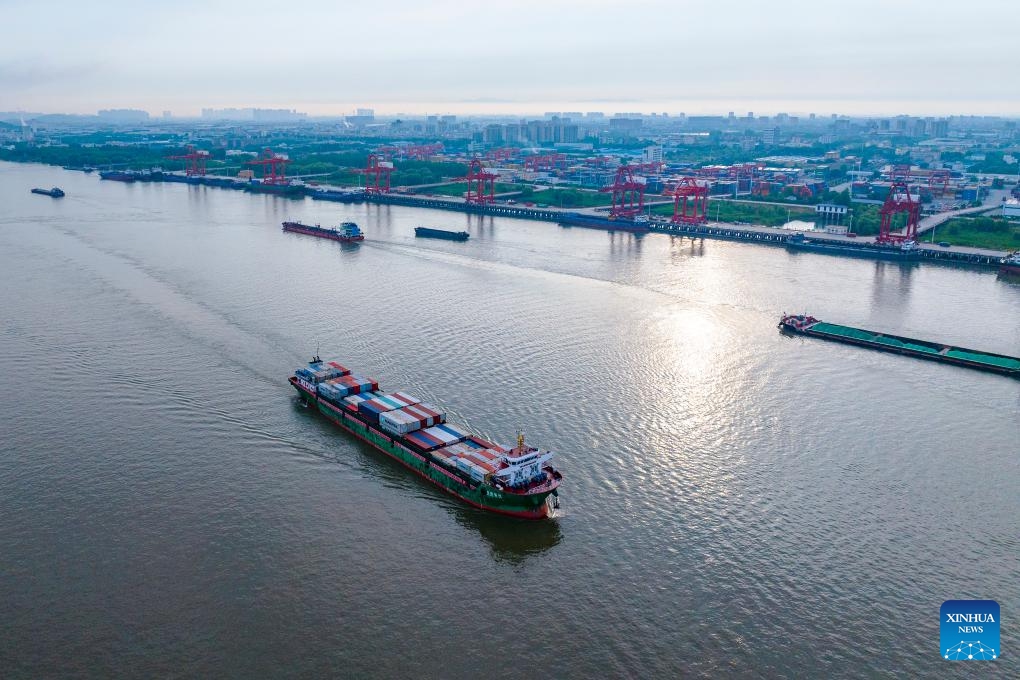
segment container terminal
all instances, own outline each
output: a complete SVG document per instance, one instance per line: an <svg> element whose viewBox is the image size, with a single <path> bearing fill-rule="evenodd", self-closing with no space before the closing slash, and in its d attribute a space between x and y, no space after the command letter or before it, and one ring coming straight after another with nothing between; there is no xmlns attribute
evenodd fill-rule
<svg viewBox="0 0 1020 680"><path fill-rule="evenodd" d="M910 183L900 178L890 182L881 210L880 232L873 238L857 238L851 233L813 233L809 236L788 229L709 222L708 204L712 189L711 180L696 174L675 179L661 192L665 203L672 203L672 216L648 215L645 197L647 185L637 173L649 170L641 165L617 167L612 183L599 190L607 195L609 207L572 210L501 201L495 195L495 180L500 176L477 159L469 161L466 176L457 179L466 181L467 189L463 198L426 196L391 191L389 176L394 171L393 163L373 153L361 173L366 177L364 188L344 189L312 185L286 176L286 167L290 159L268 149L247 164L261 169L262 176L257 179L251 169L238 178L208 175L205 168L209 154L190 147L187 154L168 157L188 161L184 172L110 170L100 172L100 178L125 182L146 181L180 182L300 198L348 203L374 203L400 205L555 222L562 225L639 233L653 232L693 238L715 238L785 246L794 251L808 251L843 256L1001 268L1006 253L978 248L937 246L921 242L921 200Z"/></svg>

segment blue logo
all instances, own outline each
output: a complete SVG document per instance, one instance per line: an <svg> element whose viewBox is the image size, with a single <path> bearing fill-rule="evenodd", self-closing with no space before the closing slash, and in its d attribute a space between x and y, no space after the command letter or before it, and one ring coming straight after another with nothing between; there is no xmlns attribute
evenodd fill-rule
<svg viewBox="0 0 1020 680"><path fill-rule="evenodd" d="M946 600L940 608L940 633L941 655L946 660L994 660L1000 656L1000 608L997 602L990 600Z"/></svg>

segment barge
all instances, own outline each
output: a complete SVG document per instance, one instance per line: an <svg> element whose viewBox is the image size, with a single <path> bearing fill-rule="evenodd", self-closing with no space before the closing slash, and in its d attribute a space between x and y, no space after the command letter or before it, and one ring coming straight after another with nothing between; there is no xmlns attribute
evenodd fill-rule
<svg viewBox="0 0 1020 680"><path fill-rule="evenodd" d="M324 228L318 225L308 225L297 222L282 222L282 231L308 235L344 243L360 242L364 240L364 234L355 222L343 222L339 228Z"/></svg>
<svg viewBox="0 0 1020 680"><path fill-rule="evenodd" d="M860 243L849 243L841 241L807 238L803 233L797 233L787 239L786 245L789 250L817 252L834 255L909 262L918 261L921 257L921 253L915 241L909 240L897 245L889 245L864 242Z"/></svg>
<svg viewBox="0 0 1020 680"><path fill-rule="evenodd" d="M464 231L456 232L426 227L415 227L415 236L423 238L433 238L457 241L466 241L470 237L469 233Z"/></svg>
<svg viewBox="0 0 1020 680"><path fill-rule="evenodd" d="M563 213L559 221L560 226L575 226L615 231L626 231L638 233L648 233L650 221L647 215L638 215L631 219L594 216L578 213Z"/></svg>
<svg viewBox="0 0 1020 680"><path fill-rule="evenodd" d="M942 362L979 370L988 371L1020 378L1020 357L996 354L938 343L882 333L824 322L807 315L784 315L779 322L779 328L785 332L862 346L882 351L891 352L928 360Z"/></svg>
<svg viewBox="0 0 1020 680"><path fill-rule="evenodd" d="M36 188L31 189L31 193L35 194L44 195L54 198L60 198L65 196L65 192L58 187L54 187L50 189Z"/></svg>
<svg viewBox="0 0 1020 680"><path fill-rule="evenodd" d="M323 361L316 355L307 367L299 368L289 380L302 402L317 409L327 420L397 461L433 485L475 507L496 513L526 519L544 519L558 506L558 489L563 476L551 465L552 453L526 445L522 434L518 433L516 447L504 447L469 432L466 428L446 422L445 412L405 392L382 393L376 380L353 375L350 370L336 361Z"/></svg>

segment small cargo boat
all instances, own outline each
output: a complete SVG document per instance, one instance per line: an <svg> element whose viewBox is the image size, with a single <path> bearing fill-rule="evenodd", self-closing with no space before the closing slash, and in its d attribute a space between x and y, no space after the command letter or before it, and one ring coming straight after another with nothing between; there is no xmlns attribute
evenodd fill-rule
<svg viewBox="0 0 1020 680"><path fill-rule="evenodd" d="M59 198L65 196L65 192L58 187L54 187L50 189L35 188L31 189L31 193L49 196L53 198Z"/></svg>
<svg viewBox="0 0 1020 680"><path fill-rule="evenodd" d="M441 239L457 241L467 241L470 235L467 231L456 232L431 228L425 227L415 227L415 233L416 237Z"/></svg>
<svg viewBox="0 0 1020 680"><path fill-rule="evenodd" d="M807 315L784 315L779 322L779 328L784 332L797 334L862 346L884 351L981 370L993 372L1020 378L1020 358L888 334L828 323Z"/></svg>

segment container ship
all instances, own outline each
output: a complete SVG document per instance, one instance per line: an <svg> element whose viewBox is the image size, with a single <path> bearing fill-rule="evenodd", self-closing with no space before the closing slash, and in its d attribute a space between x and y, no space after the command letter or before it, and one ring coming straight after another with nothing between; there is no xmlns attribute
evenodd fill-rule
<svg viewBox="0 0 1020 680"><path fill-rule="evenodd" d="M558 487L563 476L551 465L552 454L527 445L520 433L515 447L509 448L486 440L446 421L445 413L439 408L404 392L382 393L376 380L355 375L339 362L322 360L315 356L308 366L299 369L288 379L305 403L313 406L330 421L401 463L428 481L472 506L499 514L528 519L545 519L558 504Z"/></svg>
<svg viewBox="0 0 1020 680"><path fill-rule="evenodd" d="M343 222L339 228L324 228L318 225L307 225L296 222L282 222L283 231L308 235L346 243L364 241L364 235L357 224L353 222Z"/></svg>
<svg viewBox="0 0 1020 680"><path fill-rule="evenodd" d="M832 240L806 238L802 232L791 236L786 242L787 247L792 250L818 252L835 255L899 261L913 261L920 260L921 254L916 242L909 240L899 245L888 245L868 243L850 243Z"/></svg>
<svg viewBox="0 0 1020 680"><path fill-rule="evenodd" d="M867 347L874 349L991 372L1020 377L1020 358L1002 355L921 340L886 334L824 322L807 315L783 315L779 324L780 329L787 332Z"/></svg>
<svg viewBox="0 0 1020 680"><path fill-rule="evenodd" d="M415 233L416 237L441 239L457 241L466 241L470 237L469 233L464 231L458 232L437 229L425 227L415 227Z"/></svg>
<svg viewBox="0 0 1020 680"><path fill-rule="evenodd" d="M60 198L65 196L65 192L58 187L54 187L50 189L36 188L31 189L31 193L36 194L49 196L53 198Z"/></svg>

